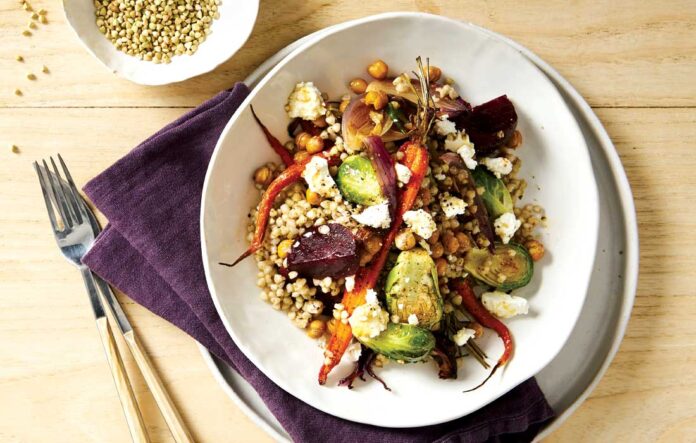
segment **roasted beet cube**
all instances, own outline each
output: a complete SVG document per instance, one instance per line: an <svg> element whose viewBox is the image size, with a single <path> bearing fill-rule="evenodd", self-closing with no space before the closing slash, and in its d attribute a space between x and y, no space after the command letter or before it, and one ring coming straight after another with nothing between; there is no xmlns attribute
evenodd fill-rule
<svg viewBox="0 0 696 443"><path fill-rule="evenodd" d="M319 279L327 277L335 278L353 275L357 270L359 264L356 241L349 229L339 224L332 223L307 230L293 245L287 257L287 270L295 271L301 276L314 279Z"/></svg>
<svg viewBox="0 0 696 443"><path fill-rule="evenodd" d="M458 127L465 129L474 145L477 153L485 155L506 144L512 136L516 128L517 122L517 115L513 103L504 95L490 101L475 107L471 113L464 113L459 116L456 121Z"/></svg>

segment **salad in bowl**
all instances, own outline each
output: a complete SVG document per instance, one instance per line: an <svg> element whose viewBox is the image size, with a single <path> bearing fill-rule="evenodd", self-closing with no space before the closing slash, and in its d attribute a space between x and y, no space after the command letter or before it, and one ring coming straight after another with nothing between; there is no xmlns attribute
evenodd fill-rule
<svg viewBox="0 0 696 443"><path fill-rule="evenodd" d="M520 205L527 183L519 174L523 134L517 129L517 114L512 100L504 95L476 105L469 103L440 69L418 58L412 73L390 73L388 65L380 59L367 66L367 78L353 78L342 97L328 97L310 79L296 84L289 94L285 110L289 119L287 141L283 143L254 115L279 161L259 165L252 178L261 195L258 204L249 211L248 248L235 262L220 264L230 267L251 256L258 265L257 283L263 299L323 346L323 361L317 361L318 382L325 385L329 373L343 358L355 363L355 370L339 382L349 387L367 374L389 388L376 371L386 364L435 363L433 373L443 379L456 378L461 359L471 357L490 372L478 388L513 357L514 341L503 320L528 313L528 301L514 292L531 281L535 263L545 255L537 230L547 222L543 207L535 204ZM477 341L486 333L496 333L504 343L504 353L493 363Z"/></svg>

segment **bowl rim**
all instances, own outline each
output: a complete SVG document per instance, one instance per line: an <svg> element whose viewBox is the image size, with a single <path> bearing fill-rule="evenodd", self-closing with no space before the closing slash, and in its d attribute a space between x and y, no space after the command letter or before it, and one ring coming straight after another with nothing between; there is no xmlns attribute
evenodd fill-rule
<svg viewBox="0 0 696 443"><path fill-rule="evenodd" d="M206 74L213 71L232 57L241 49L242 49L251 36L255 26L258 16L260 4L260 0L244 0L245 4L253 10L249 16L250 20L246 21L249 27L242 28L243 32L239 34L241 37L237 46L230 46L229 55L212 64L211 66L188 73L167 81L161 81L156 78L151 81L147 81L136 79L120 70L116 69L112 67L96 53L92 46L88 44L78 31L73 21L72 15L68 11L67 3L76 0L62 0L61 3L64 17L74 35L85 50L105 68L118 77L133 82L133 83L148 86L161 86L178 83ZM195 53L188 57L195 57Z"/></svg>
<svg viewBox="0 0 696 443"><path fill-rule="evenodd" d="M263 76L231 117L221 134L213 152L205 177L202 194L200 218L201 242L204 270L211 298L227 332L246 357L273 382L288 393L295 395L282 380L272 376L264 371L261 362L237 336L224 313L219 297L215 292L206 243L205 206L212 170L224 140L240 116L267 82L291 60L301 53L321 42L327 37L345 30L371 22L405 18L436 20L441 20L457 26L469 28L477 32L481 32L497 40L504 36L489 32L484 28L473 23L433 14L418 12L389 12L347 21L330 27L316 39L308 39L291 52ZM590 175L592 200L589 206L592 210L591 225L588 231L592 246L582 267L586 270L578 281L582 282L582 296L577 309L574 313L570 327L565 330L557 348L544 359L539 359L530 377L532 377L551 362L565 345L581 313L586 297L592 271L592 264L596 253L597 245L599 217L599 203L596 179L591 163L589 150L576 118L556 87L540 68L516 49L520 57L537 72L544 82L548 84L552 95L557 95L559 103L571 117L571 127L576 131L584 146L582 158ZM320 404L313 403L301 397L299 399L324 412L348 420L389 428L401 428L434 425L446 422L469 414L489 404L524 382L526 378L510 384L506 390L492 394L488 400L476 409L466 413L443 417L435 421L411 422L402 425L380 422L359 421L347 414L326 411Z"/></svg>

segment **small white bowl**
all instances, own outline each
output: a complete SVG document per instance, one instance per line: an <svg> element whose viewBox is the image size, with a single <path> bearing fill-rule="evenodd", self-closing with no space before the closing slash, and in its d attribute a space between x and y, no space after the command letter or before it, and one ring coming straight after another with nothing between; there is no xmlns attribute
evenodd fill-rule
<svg viewBox="0 0 696 443"><path fill-rule="evenodd" d="M182 81L211 71L235 54L245 43L252 31L257 16L259 4L259 0L224 0L219 8L220 18L212 22L211 28L212 32L193 55L174 56L169 64L156 64L152 62L143 61L118 50L97 28L93 0L63 0L64 12L67 20L87 50L115 74L136 83L146 85L162 85Z"/></svg>
<svg viewBox="0 0 696 443"><path fill-rule="evenodd" d="M246 356L278 386L310 405L325 412L352 421L386 427L419 427L445 422L478 410L543 369L561 351L582 309L595 256L599 218L597 188L586 144L575 118L550 80L520 52L476 26L428 14L390 13L341 24L300 45L261 80L228 123L212 156L203 190L201 213L202 257L211 295L227 331ZM531 285L514 292L530 300L530 314L505 321L515 339L515 354L507 366L475 392L461 392L476 385L488 374L472 358L466 359L457 380L439 380L433 364L400 365L393 362L378 372L394 391L386 392L379 383L360 383L353 391L335 385L353 366L341 363L332 373L326 386L318 386L317 375L323 358L321 349L281 313L259 300L254 259L248 259L232 269L217 264L237 257L248 245L246 238L249 208L258 203L259 196L250 179L255 168L266 161L278 161L248 109L251 103L271 132L281 137L289 120L283 106L297 81L312 81L332 98L343 95L351 78L364 74L365 67L377 57L389 62L392 75L412 70L417 54L428 58L456 81L460 94L476 105L506 93L516 106L525 145L519 152L523 162L522 175L528 182L524 202L539 203L548 211L549 229L542 234L548 253L537 265ZM491 330L479 343L493 362L502 354L502 344Z"/></svg>

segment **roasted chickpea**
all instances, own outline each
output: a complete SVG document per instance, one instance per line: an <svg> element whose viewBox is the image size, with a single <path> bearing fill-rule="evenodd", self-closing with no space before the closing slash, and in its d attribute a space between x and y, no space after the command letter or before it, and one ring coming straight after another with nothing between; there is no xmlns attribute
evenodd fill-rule
<svg viewBox="0 0 696 443"><path fill-rule="evenodd" d="M437 259L436 258L435 263L438 277L444 277L446 274L448 266L447 260L441 257Z"/></svg>
<svg viewBox="0 0 696 443"><path fill-rule="evenodd" d="M310 154L306 151L299 151L294 154L293 158L295 162L300 162L306 159Z"/></svg>
<svg viewBox="0 0 696 443"><path fill-rule="evenodd" d="M293 241L289 239L285 239L278 244L277 249L277 254L279 258L286 258L289 252L292 247Z"/></svg>
<svg viewBox="0 0 696 443"><path fill-rule="evenodd" d="M320 319L315 319L309 323L308 328L307 326L306 334L313 339L317 339L321 337L326 329L326 322Z"/></svg>
<svg viewBox="0 0 696 443"><path fill-rule="evenodd" d="M379 236L375 235L371 235L365 242L365 250L371 253L372 254L376 254L374 253L378 252L382 245L382 240Z"/></svg>
<svg viewBox="0 0 696 443"><path fill-rule="evenodd" d="M364 93L367 87L367 82L361 78L356 78L352 80L351 80L349 84L350 90L356 94L360 94Z"/></svg>
<svg viewBox="0 0 696 443"><path fill-rule="evenodd" d="M416 240L413 234L410 229L403 229L395 236L395 244L398 249L403 251L412 249L416 244Z"/></svg>
<svg viewBox="0 0 696 443"><path fill-rule="evenodd" d="M524 245L527 249L533 261L539 261L544 257L545 251L544 247L542 243L536 240L529 240Z"/></svg>
<svg viewBox="0 0 696 443"><path fill-rule="evenodd" d="M306 146L306 151L310 154L314 154L320 152L324 149L324 140L319 136L313 136L307 141Z"/></svg>
<svg viewBox="0 0 696 443"><path fill-rule="evenodd" d="M331 318L326 324L328 332L332 335L335 331L336 325L337 320L335 318Z"/></svg>
<svg viewBox="0 0 696 443"><path fill-rule="evenodd" d="M295 144L298 149L305 149L307 145L307 143L310 139L312 137L309 133L305 132L301 132L296 135L295 140Z"/></svg>
<svg viewBox="0 0 696 443"><path fill-rule="evenodd" d="M430 245L433 245L437 243L440 237L440 232L439 230L435 230L432 234L431 237L427 240Z"/></svg>
<svg viewBox="0 0 696 443"><path fill-rule="evenodd" d="M442 242L444 250L447 254L452 254L456 253L459 248L459 243L457 239L453 233L448 231L443 236Z"/></svg>
<svg viewBox="0 0 696 443"><path fill-rule="evenodd" d="M321 196L317 193L312 191L309 189L307 189L306 194L306 201L312 205L312 206L316 206L320 204L322 200Z"/></svg>
<svg viewBox="0 0 696 443"><path fill-rule="evenodd" d="M367 69L368 73L374 78L380 80L386 78L388 71L388 65L384 61L380 60L376 60L376 61L369 65Z"/></svg>
<svg viewBox="0 0 696 443"><path fill-rule="evenodd" d="M437 82L441 77L442 73L441 69L436 66L429 66L428 70L430 82Z"/></svg>
<svg viewBox="0 0 696 443"><path fill-rule="evenodd" d="M431 257L435 259L438 258L442 257L444 253L444 248L442 244L443 243L437 242L431 246Z"/></svg>
<svg viewBox="0 0 696 443"><path fill-rule="evenodd" d="M268 185L271 182L272 176L270 168L267 166L264 166L257 168L254 174L254 183L264 186Z"/></svg>
<svg viewBox="0 0 696 443"><path fill-rule="evenodd" d="M365 96L364 100L366 105L371 105L376 110L381 110L387 105L388 101L388 97L386 93L382 91L369 91Z"/></svg>
<svg viewBox="0 0 696 443"><path fill-rule="evenodd" d="M459 243L459 252L466 252L472 249L472 242L468 235L462 232L458 232L456 235L456 238Z"/></svg>
<svg viewBox="0 0 696 443"><path fill-rule="evenodd" d="M522 144L522 136L519 130L515 130L513 134L508 143L508 147L514 149L518 147Z"/></svg>

